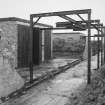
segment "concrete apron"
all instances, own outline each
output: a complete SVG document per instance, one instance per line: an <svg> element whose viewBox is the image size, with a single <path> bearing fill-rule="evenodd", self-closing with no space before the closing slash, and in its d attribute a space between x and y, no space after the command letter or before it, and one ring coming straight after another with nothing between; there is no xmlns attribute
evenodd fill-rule
<svg viewBox="0 0 105 105"><path fill-rule="evenodd" d="M16 71L17 70L12 70L10 64L9 66L8 62L4 64L3 65L2 58L1 56L0 59L0 98L6 96L12 92L16 91L16 90L21 88L24 84L24 82L22 78L20 77Z"/></svg>

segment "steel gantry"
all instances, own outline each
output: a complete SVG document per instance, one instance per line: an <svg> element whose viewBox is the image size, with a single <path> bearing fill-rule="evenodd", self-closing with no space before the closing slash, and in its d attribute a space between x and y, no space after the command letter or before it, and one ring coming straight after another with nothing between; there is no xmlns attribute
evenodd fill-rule
<svg viewBox="0 0 105 105"><path fill-rule="evenodd" d="M97 39L98 44L97 48L98 52L97 50L97 69L99 69L99 67L103 65L105 61L104 58L105 60L105 48L104 50L105 46L105 43L104 45L105 41L105 40L103 38L105 35L104 36L105 33L103 31L103 27L104 29L103 24L100 23L100 20L90 20L91 24L90 28L92 29L96 29L97 31L97 35L91 36L90 37L98 38ZM68 22L57 22L56 25L58 27L64 27L68 28L68 27L72 26L72 24ZM84 20L79 14L79 17L83 20L81 21L76 21L79 23L83 24L86 29L88 28L87 24L88 26L88 20ZM100 40L100 39L101 37L101 41L102 45L101 46L102 46L100 49L100 42L99 44ZM100 56L101 53L101 58ZM75 30L74 28L73 30ZM87 35L86 37L88 37ZM102 41L104 40L104 42Z"/></svg>
<svg viewBox="0 0 105 105"><path fill-rule="evenodd" d="M100 30L98 24L93 24L91 23L96 23L100 21L98 20L91 20L91 9L86 9L82 10L75 10L69 11L53 12L46 13L32 14L30 16L30 44L31 42L30 47L29 61L30 73L30 82L34 81L33 80L33 56L32 58L33 52L33 45L32 47L33 41L33 28L39 20L43 17L48 17L57 16L66 20L68 22L60 23L59 22L55 25L58 27L54 28L53 27L51 28L52 27L48 28L41 28L41 30L54 30L58 29L56 30L63 29L73 29L75 31L82 31L87 30L88 36L88 56L87 71L88 69L87 78L87 83L90 84L91 80L91 29L94 28L98 30L98 32L100 32L103 30ZM69 17L68 15L77 15L81 20L82 21L77 21ZM83 14L87 15L87 20L82 17L81 14ZM34 23L34 18L38 18L37 19ZM104 53L105 55L105 51L104 49ZM104 59L105 61L105 57L104 55ZM63 28L62 26L63 24ZM105 37L104 38L105 40Z"/></svg>

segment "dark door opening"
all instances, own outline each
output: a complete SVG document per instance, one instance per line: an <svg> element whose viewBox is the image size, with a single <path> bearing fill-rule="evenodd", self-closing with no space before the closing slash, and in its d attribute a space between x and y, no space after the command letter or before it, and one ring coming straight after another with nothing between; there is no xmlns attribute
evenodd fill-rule
<svg viewBox="0 0 105 105"><path fill-rule="evenodd" d="M41 41L42 41L41 37L41 33L39 28L34 28L33 33L33 64L35 65L39 65L41 62L41 57L42 59L41 54Z"/></svg>
<svg viewBox="0 0 105 105"><path fill-rule="evenodd" d="M28 67L29 63L28 65L29 61L29 56L28 58L29 54L29 36L30 32L29 34L30 31L28 26L22 25L18 25L18 41L17 46L18 44L17 51L17 68Z"/></svg>

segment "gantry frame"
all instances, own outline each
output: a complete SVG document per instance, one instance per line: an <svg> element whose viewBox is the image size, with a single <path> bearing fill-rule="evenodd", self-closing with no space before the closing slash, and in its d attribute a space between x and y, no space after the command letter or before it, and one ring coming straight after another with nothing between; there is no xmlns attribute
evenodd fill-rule
<svg viewBox="0 0 105 105"><path fill-rule="evenodd" d="M90 20L91 23L91 27L90 27L91 29L96 29L97 30L97 34L101 33L101 37L100 37L100 35L97 35L97 36L95 35L95 36L91 36L91 37L97 37L98 38L97 69L99 69L100 65L99 64L100 64L100 48L99 48L100 46L99 46L99 37L101 38L101 40L103 40L102 36L103 37L102 34L103 34L103 24L100 23L100 20ZM67 27L68 28L68 27L71 27L72 25L71 23L68 22L58 22L56 24L57 27ZM89 28L87 27L88 20L84 20L82 19L83 21L77 21L78 23L82 23L86 29ZM105 62L105 59L103 60L102 56L103 56L103 49L101 48L101 66L103 65L103 61ZM104 49L104 55L105 55L105 49ZM105 45L104 45L104 48L105 48ZM79 16L80 17L80 16ZM105 33L104 33L105 34ZM104 35L105 36L105 35ZM104 58L105 58L105 57Z"/></svg>
<svg viewBox="0 0 105 105"><path fill-rule="evenodd" d="M88 41L88 62L87 69L88 67L87 79L87 83L90 84L91 80L91 43L90 45L91 41L91 21L90 23L91 19L91 9L85 9L83 10L75 10L69 11L55 12L43 13L35 14L31 14L30 17L30 43L31 43L29 48L30 48L29 60L30 74L30 82L34 81L33 80L33 56L32 58L33 52L33 44L32 46L33 42L33 28L36 23L41 19L39 18L45 17L58 16L70 22L71 23L75 24L78 28L83 29L84 29L84 28L81 23L77 23L74 19L72 19L66 15L75 15L79 16L82 20L82 21L86 21L79 15L83 14L87 14L87 22L88 20L87 25ZM34 18L38 18L36 22L33 21Z"/></svg>

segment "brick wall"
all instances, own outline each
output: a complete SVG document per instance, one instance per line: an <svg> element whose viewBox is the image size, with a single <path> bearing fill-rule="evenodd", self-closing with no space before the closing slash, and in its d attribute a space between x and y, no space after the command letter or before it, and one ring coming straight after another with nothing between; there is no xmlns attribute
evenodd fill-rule
<svg viewBox="0 0 105 105"><path fill-rule="evenodd" d="M17 26L16 22L12 21L8 21L4 22L0 22L0 28L2 31L0 35L1 35L1 40L0 40L2 45L0 47L4 52L5 50L4 51L5 47L7 49L6 53L8 57L9 55L9 59L12 67L17 67Z"/></svg>
<svg viewBox="0 0 105 105"><path fill-rule="evenodd" d="M4 49L6 48L8 51L6 51L10 53L9 58L13 59L12 60L12 64L11 62L12 66L12 67L16 68L18 66L17 62L18 64L17 60L18 56L17 54L18 50L17 52L18 48L18 43L17 45L19 30L18 29L18 25L22 25L29 26L29 24L27 23L15 21L3 21L1 22L0 20L0 30L2 30L2 33L0 34L1 36L0 44L2 44L3 46L0 45L0 50L1 48ZM45 40L47 41L45 42L49 44L46 44L46 51L47 53L49 50L49 56L50 56L51 56L51 52L50 49L51 51L52 46L51 48L51 41L50 43L51 39L50 41L47 37L45 38L49 40ZM50 34L52 33L49 31L50 32L45 33L45 37L47 33L48 33L48 36L51 37ZM48 55L46 52L46 56L48 56ZM39 26L37 27L41 27L43 26ZM51 57L48 57L50 58L51 58Z"/></svg>

